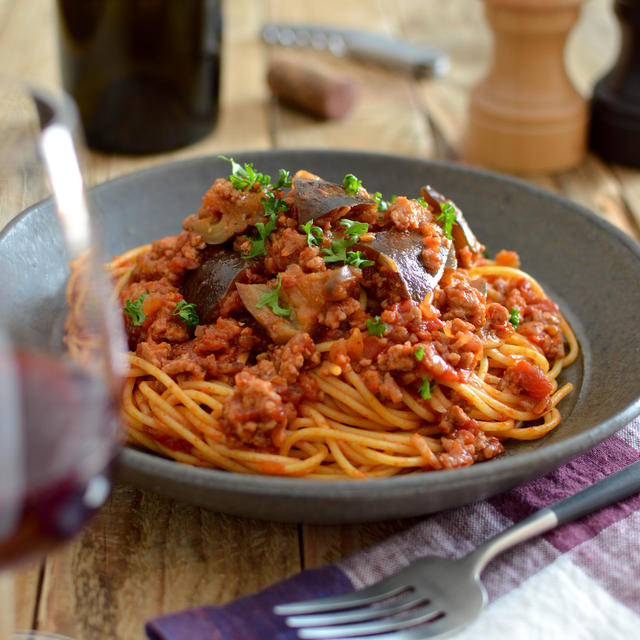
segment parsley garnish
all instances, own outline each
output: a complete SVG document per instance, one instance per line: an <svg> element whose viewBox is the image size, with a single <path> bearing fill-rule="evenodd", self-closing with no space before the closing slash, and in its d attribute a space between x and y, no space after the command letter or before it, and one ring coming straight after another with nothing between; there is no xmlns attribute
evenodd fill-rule
<svg viewBox="0 0 640 640"><path fill-rule="evenodd" d="M274 192L270 192L262 199L265 215L277 219L278 214L287 210L287 205L284 199L276 196Z"/></svg>
<svg viewBox="0 0 640 640"><path fill-rule="evenodd" d="M255 225L258 232L258 237L252 239L252 247L249 253L243 256L246 260L261 255L266 255L265 241L271 233L276 228L277 218L279 213L286 210L287 206L285 201L272 192L267 194L262 199L265 211L265 215L268 219L267 223L259 222Z"/></svg>
<svg viewBox="0 0 640 640"><path fill-rule="evenodd" d="M367 319L366 324L368 333L371 335L381 337L388 326L380 321L380 316L375 316L374 320Z"/></svg>
<svg viewBox="0 0 640 640"><path fill-rule="evenodd" d="M422 383L418 390L420 396L424 399L429 399L431 396L431 387L432 383L427 378L426 374L422 373Z"/></svg>
<svg viewBox="0 0 640 640"><path fill-rule="evenodd" d="M424 349L422 345L420 345L414 353L416 360L420 361L423 359L424 355Z"/></svg>
<svg viewBox="0 0 640 640"><path fill-rule="evenodd" d="M510 310L509 317L509 321L516 330L518 326L520 319L519 309L517 308L513 308Z"/></svg>
<svg viewBox="0 0 640 640"><path fill-rule="evenodd" d="M421 206L428 207L429 205L423 197L418 197L420 198L415 198L415 201L419 203Z"/></svg>
<svg viewBox="0 0 640 640"><path fill-rule="evenodd" d="M184 299L177 303L173 311L172 315L176 316L185 323L187 329L197 326L199 323L199 318L195 309L195 303L187 303Z"/></svg>
<svg viewBox="0 0 640 640"><path fill-rule="evenodd" d="M228 178L234 188L245 191L252 190L262 187L269 185L272 182L270 176L260 173L255 171L252 163L246 163L242 166L233 159L221 155L217 158L230 162L232 167L232 172Z"/></svg>
<svg viewBox="0 0 640 640"><path fill-rule="evenodd" d="M345 227L344 236L338 240L334 240L331 244L331 248L323 248L324 255L323 260L327 262L347 261L347 249L358 241L360 235L368 231L368 223L357 222L347 219L341 219L340 224Z"/></svg>
<svg viewBox="0 0 640 640"><path fill-rule="evenodd" d="M319 245L323 238L323 230L319 227L313 225L313 220L309 220L308 222L301 226L302 230L306 233L307 237L307 245L310 247Z"/></svg>
<svg viewBox="0 0 640 640"><path fill-rule="evenodd" d="M483 257L487 259L489 258L489 254L487 249L485 247L482 252Z"/></svg>
<svg viewBox="0 0 640 640"><path fill-rule="evenodd" d="M440 203L441 213L437 218L438 221L442 221L444 234L448 239L452 239L452 228L454 224L457 224L457 219L455 207L451 202Z"/></svg>
<svg viewBox="0 0 640 640"><path fill-rule="evenodd" d="M291 186L292 180L288 171L284 169L279 169L279 177L277 181L273 186L274 189L278 189L287 188Z"/></svg>
<svg viewBox="0 0 640 640"><path fill-rule="evenodd" d="M361 186L362 185L362 181L358 179L355 175L351 174L346 174L343 180L342 186L345 191L349 194L356 194Z"/></svg>
<svg viewBox="0 0 640 640"><path fill-rule="evenodd" d="M381 192L376 192L370 197L377 205L377 210L381 212L386 212L390 204L390 201L383 200Z"/></svg>
<svg viewBox="0 0 640 640"><path fill-rule="evenodd" d="M147 314L143 311L142 306L144 300L150 294L143 294L136 299L132 300L126 300L123 311L130 318L132 326L141 326L147 316Z"/></svg>
<svg viewBox="0 0 640 640"><path fill-rule="evenodd" d="M291 315L291 310L284 308L279 305L279 294L281 286L281 274L278 274L277 283L276 287L270 292L263 294L256 305L258 309L260 309L267 305L271 308L272 312L277 315L287 317Z"/></svg>
<svg viewBox="0 0 640 640"><path fill-rule="evenodd" d="M359 268L373 265L374 261L366 259L361 251L351 251L348 252L345 260L345 264L354 266Z"/></svg>

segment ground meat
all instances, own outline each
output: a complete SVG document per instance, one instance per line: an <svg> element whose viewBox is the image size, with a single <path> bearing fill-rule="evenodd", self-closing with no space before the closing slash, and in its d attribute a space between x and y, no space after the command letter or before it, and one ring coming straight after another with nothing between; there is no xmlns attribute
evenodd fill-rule
<svg viewBox="0 0 640 640"><path fill-rule="evenodd" d="M311 247L307 246L299 253L299 264L304 272L324 271L326 268L326 264L320 254L320 249L317 247Z"/></svg>
<svg viewBox="0 0 640 640"><path fill-rule="evenodd" d="M519 257L517 253L512 251L501 250L495 257L495 264L502 266L506 266L514 268L520 268L520 261Z"/></svg>
<svg viewBox="0 0 640 640"><path fill-rule="evenodd" d="M297 263L299 259L299 255L307 246L306 236L297 232L293 229L288 228L277 234L272 234L267 244L267 254L264 259L264 265L265 269L268 274L276 274L284 271L289 264Z"/></svg>
<svg viewBox="0 0 640 640"><path fill-rule="evenodd" d="M227 179L219 178L213 184L206 193L202 200L202 204L197 214L187 217L183 223L183 229L209 229L209 233L215 233L216 239L208 238L208 242L223 242L231 237L244 231L251 225L265 220L263 199L265 194L261 189L256 190L252 189L244 190L235 189Z"/></svg>
<svg viewBox="0 0 640 640"><path fill-rule="evenodd" d="M134 326L134 319L129 314L124 313L130 348L134 351L138 342L150 340L157 343L162 342L176 343L185 341L189 339L189 334L184 322L174 315L176 305L184 299L178 290L163 278L157 281L139 282L134 282L123 290L120 297L124 308L127 302L139 301L142 296L141 307L144 317L141 324Z"/></svg>
<svg viewBox="0 0 640 640"><path fill-rule="evenodd" d="M493 333L499 338L503 340L507 337L513 334L515 330L513 326L509 321L509 311L502 304L496 303L488 303L486 310L486 318L485 331Z"/></svg>
<svg viewBox="0 0 640 640"><path fill-rule="evenodd" d="M411 371L415 369L418 363L415 355L416 349L414 346L407 344L394 345L377 357L376 364L381 371Z"/></svg>
<svg viewBox="0 0 640 640"><path fill-rule="evenodd" d="M206 246L200 234L185 231L174 237L170 237L154 242L148 252L138 256L132 275L132 281L144 281L157 280L164 278L175 286L180 284L186 270L198 268L200 261L200 253Z"/></svg>
<svg viewBox="0 0 640 640"><path fill-rule="evenodd" d="M327 327L335 329L339 328L341 324L348 319L350 320L350 326L363 327L365 322L365 313L358 300L351 298L345 300L329 304L318 316L318 322Z"/></svg>
<svg viewBox="0 0 640 640"><path fill-rule="evenodd" d="M161 368L163 363L169 356L171 349L171 345L167 342L156 343L151 339L138 343L136 350L136 355L139 357L148 361L156 367Z"/></svg>
<svg viewBox="0 0 640 640"><path fill-rule="evenodd" d="M162 368L167 375L174 377L180 375L187 375L191 378L201 380L205 378L206 370L206 360L192 354L186 354L179 358L166 362Z"/></svg>
<svg viewBox="0 0 640 640"><path fill-rule="evenodd" d="M307 364L314 367L320 363L320 355L316 350L315 345L308 333L301 333L292 337L284 347L277 348L274 352L274 361L279 374L288 382L295 382L298 378L303 367Z"/></svg>
<svg viewBox="0 0 640 640"><path fill-rule="evenodd" d="M223 406L221 425L230 439L261 449L271 450L281 444L284 430L287 424L287 413L281 397L276 391L272 382L259 378L251 370L245 370L238 373L235 377L235 386L233 394L226 399Z"/></svg>
<svg viewBox="0 0 640 640"><path fill-rule="evenodd" d="M448 319L461 318L471 323L476 327L483 327L486 318L485 311L485 298L479 290L464 281L457 284L449 286L447 286L442 289L437 302L442 314L442 318L446 320Z"/></svg>
<svg viewBox="0 0 640 640"><path fill-rule="evenodd" d="M401 231L405 231L410 229L418 231L423 223L431 221L432 216L428 206L423 206L416 200L410 200L403 196L399 196L389 205L388 214L394 225Z"/></svg>

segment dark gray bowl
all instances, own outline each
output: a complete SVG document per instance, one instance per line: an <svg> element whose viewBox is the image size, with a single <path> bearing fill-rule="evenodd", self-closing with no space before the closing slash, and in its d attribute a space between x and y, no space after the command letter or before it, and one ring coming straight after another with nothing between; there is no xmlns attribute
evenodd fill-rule
<svg viewBox="0 0 640 640"><path fill-rule="evenodd" d="M540 441L507 444L507 452L497 459L462 469L377 480L321 483L301 479L248 476L185 466L129 447L120 456L119 474L124 481L182 500L232 514L272 520L329 523L361 522L420 515L456 506L501 492L542 474L599 443L640 413L640 382L637 374L640 346L636 324L640 314L640 247L633 240L586 209L552 194L513 179L458 166L410 158L352 152L289 150L236 154L237 161L252 161L257 169L275 176L281 167L294 171L302 167L337 182L348 172L356 174L370 190L380 190L386 198L396 193L419 196L419 187L427 182L456 201L491 255L504 247L519 252L524 269L533 274L558 302L580 340L581 356L564 374L577 388L560 406L564 419L558 428ZM112 255L159 237L178 234L183 217L197 210L203 194L216 177L229 174L229 164L210 156L157 167L104 183L94 190L108 254ZM30 318L43 331L53 314L64 308L62 292L67 272L60 249L60 238L51 232L53 211L45 202L24 213L0 235L0 274L13 285L3 303Z"/></svg>

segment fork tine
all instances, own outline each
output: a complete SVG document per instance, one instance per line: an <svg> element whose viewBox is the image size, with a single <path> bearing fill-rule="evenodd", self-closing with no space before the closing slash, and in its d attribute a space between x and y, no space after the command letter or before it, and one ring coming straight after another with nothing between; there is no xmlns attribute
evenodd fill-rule
<svg viewBox="0 0 640 640"><path fill-rule="evenodd" d="M300 629L297 634L299 638L311 640L324 640L334 638L349 638L354 636L372 634L379 634L391 631L398 631L431 620L441 612L437 607L427 606L415 610L403 616L382 620L371 621L362 623L333 626L316 627Z"/></svg>
<svg viewBox="0 0 640 640"><path fill-rule="evenodd" d="M421 604L427 604L427 599L423 596L413 596L393 603L387 606L373 607L367 606L348 610L348 611L292 616L287 617L285 621L288 626L293 627L308 627L325 626L349 623L350 622L361 622L396 614Z"/></svg>
<svg viewBox="0 0 640 640"><path fill-rule="evenodd" d="M406 629L387 633L373 635L359 636L351 636L348 640L435 640L446 637L450 637L451 633L459 631L465 625L452 625L447 622L446 616L433 622L429 622Z"/></svg>
<svg viewBox="0 0 640 640"><path fill-rule="evenodd" d="M276 605L273 610L275 614L290 616L341 610L374 603L389 597L400 594L404 591L411 589L411 585L406 582L403 578L404 571L401 571L385 579L366 588L333 596L298 602Z"/></svg>

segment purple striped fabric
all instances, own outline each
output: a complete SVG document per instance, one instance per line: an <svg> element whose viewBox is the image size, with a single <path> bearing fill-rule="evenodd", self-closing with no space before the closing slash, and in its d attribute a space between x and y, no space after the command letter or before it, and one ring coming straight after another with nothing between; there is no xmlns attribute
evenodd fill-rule
<svg viewBox="0 0 640 640"><path fill-rule="evenodd" d="M459 556L470 551L483 541L537 510L571 495L640 458L640 451L633 445L639 442L640 418L636 420L620 433L552 473L489 500L431 516L380 544L355 554L338 565L303 572L254 595L245 597L222 607L203 607L154 619L147 624L146 631L150 640L294 640L297 636L271 613L275 604L339 593L370 584L396 571L418 557L426 555ZM640 615L640 496L634 496L508 551L489 564L482 577L492 603L497 601L561 558L568 559L601 589L630 610Z"/></svg>

